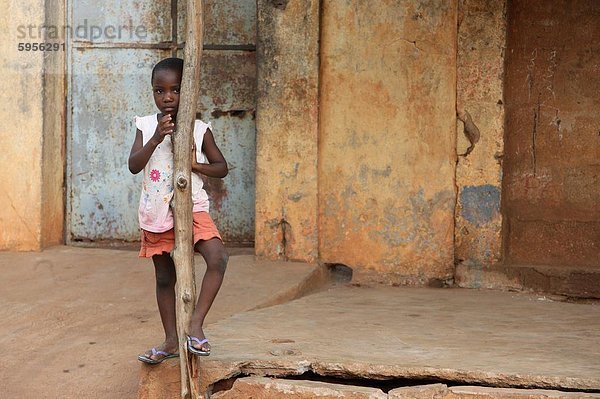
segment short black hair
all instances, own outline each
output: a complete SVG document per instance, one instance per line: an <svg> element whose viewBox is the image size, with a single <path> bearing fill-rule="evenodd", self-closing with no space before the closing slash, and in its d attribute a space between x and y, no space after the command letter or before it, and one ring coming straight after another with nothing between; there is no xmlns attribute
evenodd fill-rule
<svg viewBox="0 0 600 399"><path fill-rule="evenodd" d="M160 70L171 70L177 72L181 75L183 74L183 68L184 60L180 58L166 58L157 63L152 70L151 81L152 82L154 78L156 72Z"/></svg>

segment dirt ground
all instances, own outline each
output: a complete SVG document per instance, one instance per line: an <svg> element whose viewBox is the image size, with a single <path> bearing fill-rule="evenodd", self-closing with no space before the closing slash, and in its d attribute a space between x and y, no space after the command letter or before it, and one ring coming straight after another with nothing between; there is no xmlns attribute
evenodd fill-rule
<svg viewBox="0 0 600 399"><path fill-rule="evenodd" d="M162 330L154 296L154 276L151 261L138 258L135 250L91 249L60 246L37 253L0 253L0 348L2 355L0 366L0 397L12 399L47 398L136 398L140 365L136 355L163 341ZM253 308L287 292L293 291L301 281L314 271L314 267L301 263L255 262L249 251L233 249L223 287L207 320L208 325L235 313ZM203 261L197 255L197 281L203 274Z"/></svg>
<svg viewBox="0 0 600 399"><path fill-rule="evenodd" d="M432 378L476 385L530 387L600 392L600 306L596 303L575 304L562 302L543 295L480 290L403 288L382 286L341 285L292 301L311 288L319 287L321 269L302 263L257 261L245 251L233 251L223 287L208 318L207 334L212 340L214 354L203 361L201 373L213 374L214 382L229 378L230 371L239 369L242 374L263 373L266 367L272 374L284 376L304 370L327 375L373 379ZM38 253L0 253L0 351L0 397L12 399L47 398L137 398L139 379L159 376L158 381L178 380L178 362L170 361L156 367L140 366L136 355L162 342L162 330L154 296L154 279L151 261L138 258L135 251L81 248L60 246ZM197 281L203 274L203 261L197 256ZM228 376L211 372L223 369Z"/></svg>

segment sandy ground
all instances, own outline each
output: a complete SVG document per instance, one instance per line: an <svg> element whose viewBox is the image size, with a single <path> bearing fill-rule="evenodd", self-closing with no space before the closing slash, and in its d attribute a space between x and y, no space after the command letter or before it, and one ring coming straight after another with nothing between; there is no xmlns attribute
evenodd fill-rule
<svg viewBox="0 0 600 399"><path fill-rule="evenodd" d="M136 251L104 249L91 249L60 246L37 253L0 253L0 349L3 357L0 363L0 397L13 399L48 398L136 398L140 366L136 355L163 341L162 330L154 296L154 274L151 260L138 259ZM255 262L253 255L242 255L249 250L233 250L230 262L223 287L206 321L210 324L236 313L251 309L293 289L315 269L311 266L299 263ZM203 260L197 255L197 281L203 274Z"/></svg>

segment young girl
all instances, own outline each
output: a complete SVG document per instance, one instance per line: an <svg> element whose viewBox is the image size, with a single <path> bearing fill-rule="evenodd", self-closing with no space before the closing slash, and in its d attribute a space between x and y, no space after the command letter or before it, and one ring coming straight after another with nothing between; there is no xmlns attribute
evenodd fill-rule
<svg viewBox="0 0 600 399"><path fill-rule="evenodd" d="M135 175L144 169L144 176L138 213L141 230L141 244L140 257L152 258L155 269L157 302L165 334L165 342L139 356L140 361L151 364L160 363L166 359L178 356L178 338L176 325L175 296L176 271L170 253L174 247L173 215L169 205L173 195L173 159L171 135L175 132L183 67L183 60L178 58L167 58L156 64L152 72L151 81L155 103L160 113L135 118L137 131L128 162L130 171ZM202 255L207 265L198 300L190 324L187 350L197 355L210 355L210 347L203 331L203 322L221 285L228 260L228 256L218 231L208 213L209 201L199 174L219 178L225 177L228 172L227 163L215 142L209 125L196 119L194 131L194 146L192 158L192 184L194 249Z"/></svg>

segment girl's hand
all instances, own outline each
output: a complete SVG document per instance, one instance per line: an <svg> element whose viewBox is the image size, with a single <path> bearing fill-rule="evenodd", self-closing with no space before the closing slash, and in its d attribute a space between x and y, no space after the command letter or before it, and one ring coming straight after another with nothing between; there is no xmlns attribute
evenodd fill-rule
<svg viewBox="0 0 600 399"><path fill-rule="evenodd" d="M167 114L162 117L159 122L156 129L152 139L157 145L161 143L167 135L172 135L175 129L175 124L173 120L171 115Z"/></svg>

